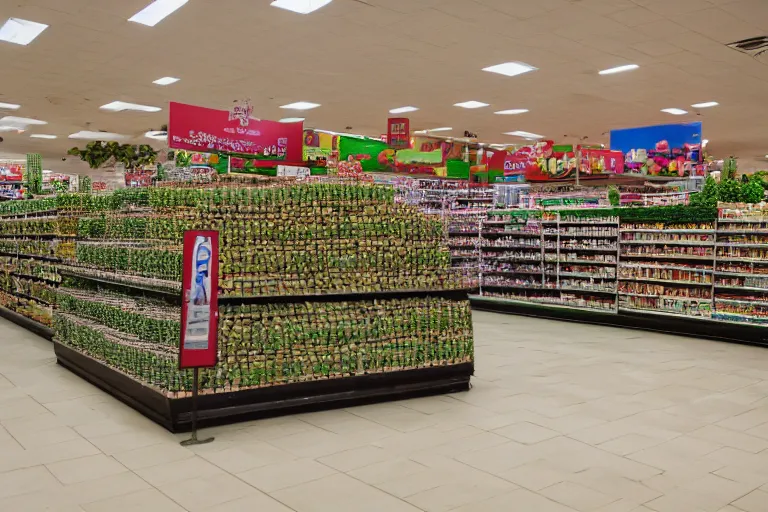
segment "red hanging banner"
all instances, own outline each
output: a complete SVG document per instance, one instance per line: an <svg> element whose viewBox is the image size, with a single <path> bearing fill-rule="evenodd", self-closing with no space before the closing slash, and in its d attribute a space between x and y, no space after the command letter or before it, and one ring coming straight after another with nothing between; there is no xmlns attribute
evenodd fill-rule
<svg viewBox="0 0 768 512"><path fill-rule="evenodd" d="M180 369L191 368L211 367L216 365L218 352L217 342L218 308L218 275L219 233L215 231L185 231L183 242L183 258L181 331L179 365Z"/></svg>
<svg viewBox="0 0 768 512"><path fill-rule="evenodd" d="M387 141L391 148L402 149L410 148L410 123L408 118L389 118L387 125Z"/></svg>
<svg viewBox="0 0 768 512"><path fill-rule="evenodd" d="M207 153L218 152L251 155L260 160L275 160L295 162L302 162L303 122L287 123L272 121L263 121L248 117L247 112L237 108L231 112L171 102L170 107L168 141L170 148Z"/></svg>

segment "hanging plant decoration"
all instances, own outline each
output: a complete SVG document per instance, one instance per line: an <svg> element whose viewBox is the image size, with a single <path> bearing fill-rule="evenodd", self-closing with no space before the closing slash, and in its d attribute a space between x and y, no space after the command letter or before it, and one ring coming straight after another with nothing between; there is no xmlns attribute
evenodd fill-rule
<svg viewBox="0 0 768 512"><path fill-rule="evenodd" d="M116 142L93 141L95 142L88 143L84 149L73 148L68 151L69 155L76 156L88 164L90 168L97 169L108 165L123 164L126 170L134 170L144 166L153 164L157 159L157 153L151 146L143 144L139 145L120 144Z"/></svg>

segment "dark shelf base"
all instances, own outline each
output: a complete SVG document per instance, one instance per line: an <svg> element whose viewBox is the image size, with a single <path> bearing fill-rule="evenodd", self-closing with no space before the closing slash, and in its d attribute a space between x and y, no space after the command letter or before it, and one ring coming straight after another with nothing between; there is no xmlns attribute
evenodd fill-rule
<svg viewBox="0 0 768 512"><path fill-rule="evenodd" d="M470 378L474 371L473 362L456 365L290 384L264 388L200 395L198 401L198 426L205 427L288 414L345 407L392 400L464 391L469 389ZM94 359L54 341L55 352L59 364L119 399L172 432L187 432L191 430L191 398L169 398Z"/></svg>
<svg viewBox="0 0 768 512"><path fill-rule="evenodd" d="M472 297L470 301L473 309L483 311L506 313L567 321L651 331L677 335L693 336L707 339L768 347L768 327L742 325L701 318L687 318L655 314L651 312L623 311L617 313L562 307L549 307L545 304L504 303L493 300L485 300L480 297Z"/></svg>
<svg viewBox="0 0 768 512"><path fill-rule="evenodd" d="M49 341L51 341L53 337L53 330L50 328L38 322L16 312L4 307L0 307L0 316L44 338Z"/></svg>

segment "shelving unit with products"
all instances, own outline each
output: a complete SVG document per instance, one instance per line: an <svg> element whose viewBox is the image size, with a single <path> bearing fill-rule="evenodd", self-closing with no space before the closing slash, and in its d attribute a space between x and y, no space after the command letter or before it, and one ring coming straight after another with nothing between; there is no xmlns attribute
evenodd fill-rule
<svg viewBox="0 0 768 512"><path fill-rule="evenodd" d="M218 366L200 371L200 423L205 425L324 405L350 405L361 401L466 390L473 370L473 341L469 302L461 273L451 267L442 221L394 200L394 190L376 186L327 184L291 185L283 183L258 186L210 186L203 188L158 188L146 190L146 195L85 208L79 195L68 195L66 217L78 227L74 250L61 266L60 308L55 312L55 352L60 363L112 393L172 431L190 428L192 371L178 370L178 346L182 234L186 229L212 229L220 232Z"/></svg>
<svg viewBox="0 0 768 512"><path fill-rule="evenodd" d="M63 241L67 236L60 224L55 207L55 199L45 199L18 201L0 203L0 314L50 339L54 305L56 301L56 289L60 280L57 264L61 255L67 249Z"/></svg>
<svg viewBox="0 0 768 512"><path fill-rule="evenodd" d="M678 223L671 219L668 223L658 221L621 223L621 262L619 268L619 309L629 311L646 311L692 317L710 318L712 314L712 292L715 237L715 223L711 221Z"/></svg>
<svg viewBox="0 0 768 512"><path fill-rule="evenodd" d="M740 324L761 325L768 325L768 209L763 209L760 205L729 204L720 206L718 221L714 288L715 300L713 317L718 320Z"/></svg>

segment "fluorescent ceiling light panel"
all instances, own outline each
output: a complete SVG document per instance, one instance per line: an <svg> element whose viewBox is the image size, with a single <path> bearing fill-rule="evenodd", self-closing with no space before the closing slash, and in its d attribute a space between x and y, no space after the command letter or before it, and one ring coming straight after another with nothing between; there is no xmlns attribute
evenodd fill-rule
<svg viewBox="0 0 768 512"><path fill-rule="evenodd" d="M0 125L0 132L6 132L15 131L22 132L25 130L18 128L20 127L9 125Z"/></svg>
<svg viewBox="0 0 768 512"><path fill-rule="evenodd" d="M180 80L179 78L171 77L164 77L157 80L153 81L153 83L158 85L165 86L178 82Z"/></svg>
<svg viewBox="0 0 768 512"><path fill-rule="evenodd" d="M473 101L468 101L454 104L454 106L469 109L475 109L489 106L489 104L477 101L471 100Z"/></svg>
<svg viewBox="0 0 768 512"><path fill-rule="evenodd" d="M714 107L719 105L719 103L714 101L709 102L699 103L691 105L692 107L697 108L707 108Z"/></svg>
<svg viewBox="0 0 768 512"><path fill-rule="evenodd" d="M667 109L663 109L660 111L674 115L684 115L688 113L687 111L677 108L665 108Z"/></svg>
<svg viewBox="0 0 768 512"><path fill-rule="evenodd" d="M425 130L425 132L435 132L450 131L454 128L450 127L440 127L433 129Z"/></svg>
<svg viewBox="0 0 768 512"><path fill-rule="evenodd" d="M153 27L165 18L186 4L189 0L156 0L128 20L148 26Z"/></svg>
<svg viewBox="0 0 768 512"><path fill-rule="evenodd" d="M544 138L544 136L529 132L523 131L514 131L512 132L506 132L505 135L517 136L520 137L528 139L540 139Z"/></svg>
<svg viewBox="0 0 768 512"><path fill-rule="evenodd" d="M635 64L630 64L628 65L624 65L604 70L599 72L600 75L607 75L625 72L637 69L640 67Z"/></svg>
<svg viewBox="0 0 768 512"><path fill-rule="evenodd" d="M57 137L56 135L42 134L34 134L30 135L31 138L44 139L56 139Z"/></svg>
<svg viewBox="0 0 768 512"><path fill-rule="evenodd" d="M18 125L22 126L33 125L44 125L49 124L45 121L35 119L18 117L12 116L7 116L0 119L0 124L7 125Z"/></svg>
<svg viewBox="0 0 768 512"><path fill-rule="evenodd" d="M18 18L9 18L0 29L0 40L12 43L26 46L41 34L49 26L47 25Z"/></svg>
<svg viewBox="0 0 768 512"><path fill-rule="evenodd" d="M4 103L0 102L0 109L14 110L18 110L21 106L16 104Z"/></svg>
<svg viewBox="0 0 768 512"><path fill-rule="evenodd" d="M306 119L305 118L295 117L291 117L287 118L284 118L279 120L280 123L291 123L302 122Z"/></svg>
<svg viewBox="0 0 768 512"><path fill-rule="evenodd" d="M270 3L271 6L287 10L301 14L309 14L329 4L333 0L275 0Z"/></svg>
<svg viewBox="0 0 768 512"><path fill-rule="evenodd" d="M495 112L495 114L500 115L516 115L526 113L530 111L526 109L511 109L509 110L504 110Z"/></svg>
<svg viewBox="0 0 768 512"><path fill-rule="evenodd" d="M118 112L129 110L145 112L158 112L162 110L161 108L157 107L138 104L128 103L120 101L117 101L101 106L100 109L109 111Z"/></svg>
<svg viewBox="0 0 768 512"><path fill-rule="evenodd" d="M537 70L537 68L521 62L509 62L484 68L483 71L495 73L510 77L512 77L529 72Z"/></svg>
<svg viewBox="0 0 768 512"><path fill-rule="evenodd" d="M114 140L119 140L127 138L127 136L120 134L107 132L91 131L80 131L69 135L69 139L97 140L107 141Z"/></svg>
<svg viewBox="0 0 768 512"><path fill-rule="evenodd" d="M389 113L394 114L398 114L411 112L420 110L419 109L419 108L411 106L407 106L403 107L397 108L389 110Z"/></svg>
<svg viewBox="0 0 768 512"><path fill-rule="evenodd" d="M303 110L308 110L316 108L320 106L320 104L313 103L309 102L299 101L301 102L297 102L281 106L280 108L284 109Z"/></svg>

